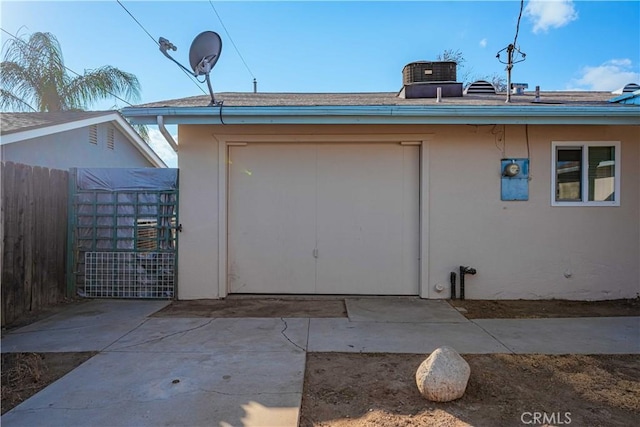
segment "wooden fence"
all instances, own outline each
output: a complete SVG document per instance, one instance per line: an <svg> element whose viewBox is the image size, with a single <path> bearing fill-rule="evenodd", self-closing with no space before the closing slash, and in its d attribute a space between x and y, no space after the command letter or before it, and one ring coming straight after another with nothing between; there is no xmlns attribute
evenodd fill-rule
<svg viewBox="0 0 640 427"><path fill-rule="evenodd" d="M1 275L2 309L1 318L2 326L9 325L17 319L50 305L56 304L65 298L65 269L67 226L68 172L64 171L7 162L3 162L1 169L2 253L2 271Z"/></svg>

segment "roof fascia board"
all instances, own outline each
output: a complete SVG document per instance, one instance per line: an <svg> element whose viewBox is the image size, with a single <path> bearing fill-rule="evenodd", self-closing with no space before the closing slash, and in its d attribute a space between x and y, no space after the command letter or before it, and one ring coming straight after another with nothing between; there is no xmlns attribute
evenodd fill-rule
<svg viewBox="0 0 640 427"><path fill-rule="evenodd" d="M573 107L537 106L347 106L225 107L221 109L214 107L198 107L176 108L172 107L152 108L124 108L121 113L135 123L146 124L154 124L157 115L163 115L167 124L337 124L551 124L640 125L639 111L632 107L589 107L581 106Z"/></svg>
<svg viewBox="0 0 640 427"><path fill-rule="evenodd" d="M167 168L168 166L142 138L120 114L117 113L114 121L120 130L141 153L148 160L157 168Z"/></svg>
<svg viewBox="0 0 640 427"><path fill-rule="evenodd" d="M108 113L99 116L52 125L47 125L34 129L24 131L20 131L4 135L2 135L1 140L2 145L40 137L52 134L74 130L80 128L114 120L118 117L118 113Z"/></svg>

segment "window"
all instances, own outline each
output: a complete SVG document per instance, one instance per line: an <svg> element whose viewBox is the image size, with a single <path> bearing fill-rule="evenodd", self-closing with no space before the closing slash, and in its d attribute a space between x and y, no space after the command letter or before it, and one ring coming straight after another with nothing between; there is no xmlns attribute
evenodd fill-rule
<svg viewBox="0 0 640 427"><path fill-rule="evenodd" d="M552 142L552 206L620 206L620 142Z"/></svg>

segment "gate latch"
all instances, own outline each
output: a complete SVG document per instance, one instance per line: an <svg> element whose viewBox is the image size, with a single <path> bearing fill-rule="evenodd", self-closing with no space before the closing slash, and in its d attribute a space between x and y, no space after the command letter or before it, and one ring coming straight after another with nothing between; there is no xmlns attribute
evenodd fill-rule
<svg viewBox="0 0 640 427"><path fill-rule="evenodd" d="M182 232L183 231L183 227L182 224L179 224L176 229L178 232Z"/></svg>

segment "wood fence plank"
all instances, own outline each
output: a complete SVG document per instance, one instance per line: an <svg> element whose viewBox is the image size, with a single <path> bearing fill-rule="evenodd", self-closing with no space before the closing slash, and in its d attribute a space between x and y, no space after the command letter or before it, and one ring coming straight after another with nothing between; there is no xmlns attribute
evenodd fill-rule
<svg viewBox="0 0 640 427"><path fill-rule="evenodd" d="M1 170L2 224L3 230L2 249L2 326L8 325L22 315L60 301L65 297L65 254L67 222L67 212L68 172L7 162L3 162Z"/></svg>

